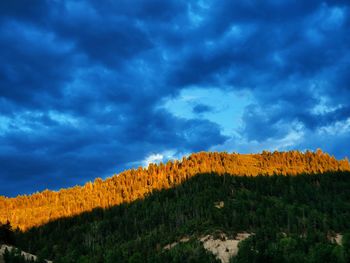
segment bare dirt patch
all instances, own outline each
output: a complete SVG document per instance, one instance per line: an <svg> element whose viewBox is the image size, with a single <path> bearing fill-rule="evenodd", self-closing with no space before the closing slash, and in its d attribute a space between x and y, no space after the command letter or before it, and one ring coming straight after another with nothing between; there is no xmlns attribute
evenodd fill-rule
<svg viewBox="0 0 350 263"><path fill-rule="evenodd" d="M233 239L229 239L224 233L220 234L220 238L216 239L211 235L207 235L199 239L203 244L204 248L214 254L218 260L219 259L222 263L229 263L231 257L237 255L238 251L238 246L239 242L249 237L252 234L246 233L240 233Z"/></svg>
<svg viewBox="0 0 350 263"><path fill-rule="evenodd" d="M9 252L11 251L16 248L8 245L2 245L0 248L0 263L4 263L3 256L5 252L6 248ZM37 261L37 256L23 251L21 251L21 255L23 255L26 260L32 260ZM47 263L53 263L52 261L46 260Z"/></svg>

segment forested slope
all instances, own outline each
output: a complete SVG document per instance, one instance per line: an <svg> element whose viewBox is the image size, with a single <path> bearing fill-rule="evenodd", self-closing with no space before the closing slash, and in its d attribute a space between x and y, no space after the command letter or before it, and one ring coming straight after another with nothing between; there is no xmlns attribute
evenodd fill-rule
<svg viewBox="0 0 350 263"><path fill-rule="evenodd" d="M80 214L85 211L90 211L98 206L104 208L135 200L156 189L165 189L175 186L200 173L209 173L239 175L270 175L277 174L288 175L320 173L335 171L350 171L350 166L348 160L338 161L333 157L320 151L303 153L295 151L290 152L264 152L260 154L247 154L247 155L211 152L204 152L193 154L181 161L175 161L157 165L151 164L146 168L128 170L105 180L99 178L82 186L65 189L56 192L48 190L28 196L19 196L15 198L0 197L0 221L5 223L8 219L13 226L22 229L40 225L54 219Z"/></svg>
<svg viewBox="0 0 350 263"><path fill-rule="evenodd" d="M220 176L216 174L200 174L171 189L156 191L142 199L105 209L100 208L69 218L61 219L16 235L16 246L44 258L50 258L56 263L88 262L93 263L148 263L218 262L213 255L205 250L200 240L203 236L210 234L220 238L220 234L224 233L228 236L233 236L237 233L248 232L252 234L249 238L241 242L238 255L230 261L238 263L247 262L328 263L333 262L346 263L350 261L350 172L333 172L323 174L288 176ZM166 250L167 245L185 238L189 240ZM336 243L334 237L342 235L342 242ZM217 202L223 205L217 207Z"/></svg>

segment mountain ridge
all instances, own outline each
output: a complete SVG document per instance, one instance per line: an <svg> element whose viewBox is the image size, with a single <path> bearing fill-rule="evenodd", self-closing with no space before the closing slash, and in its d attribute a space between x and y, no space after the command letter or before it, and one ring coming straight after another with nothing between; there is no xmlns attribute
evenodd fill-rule
<svg viewBox="0 0 350 263"><path fill-rule="evenodd" d="M217 174L198 174L172 188L157 190L141 199L104 209L100 208L74 216L55 220L41 226L32 228L27 231L14 233L17 247L44 258L49 258L57 263L72 263L77 262L94 263L98 262L111 263L146 263L218 262L213 256L217 251L217 241L233 240L241 233L252 233L248 238L240 242L238 253L234 258L230 258L230 263L263 262L306 262L310 263L327 262L347 263L350 258L350 225L349 220L350 172L329 172L321 174L303 174L295 176L221 176ZM215 250L206 251L205 238L209 235L214 243ZM231 244L221 244L231 252L235 247ZM342 237L341 245L334 240L340 233ZM218 202L224 204L217 207Z"/></svg>
<svg viewBox="0 0 350 263"><path fill-rule="evenodd" d="M89 182L82 186L77 186L57 191L45 191L31 195L25 195L12 198L0 197L0 221L10 221L13 226L24 230L34 226L38 226L55 219L74 215L100 207L104 208L138 199L155 190L166 189L177 185L199 173L210 173L214 172L220 175L233 175L248 176L282 174L289 175L320 173L332 171L350 171L350 165L348 159L338 160L319 150L318 151L301 153L297 151L281 152L269 152L265 151L260 154L243 154L220 152L201 152L192 154L181 161L176 160L158 164L151 164L146 168L131 169L106 179L97 178L93 183Z"/></svg>

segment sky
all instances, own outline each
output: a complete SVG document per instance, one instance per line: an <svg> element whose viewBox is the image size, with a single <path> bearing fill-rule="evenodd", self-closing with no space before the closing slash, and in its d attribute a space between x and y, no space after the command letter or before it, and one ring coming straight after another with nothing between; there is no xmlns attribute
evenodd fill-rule
<svg viewBox="0 0 350 263"><path fill-rule="evenodd" d="M86 183L97 177L106 178L127 169L176 158L200 151L221 151L245 153L280 150L313 150L320 148L338 158L349 156L350 142L350 2L341 0L327 1L270 0L242 1L120 0L116 1L0 0L0 195L13 196L49 189L53 190Z"/></svg>

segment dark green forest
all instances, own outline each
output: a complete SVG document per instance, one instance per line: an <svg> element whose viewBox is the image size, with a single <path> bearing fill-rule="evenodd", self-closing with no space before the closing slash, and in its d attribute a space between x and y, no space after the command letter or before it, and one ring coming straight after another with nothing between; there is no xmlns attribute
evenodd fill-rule
<svg viewBox="0 0 350 263"><path fill-rule="evenodd" d="M143 262L219 262L212 254L204 249L197 237L207 234L224 233L231 237L240 232L253 233L249 238L241 242L238 255L230 260L234 262L350 262L350 172L334 172L330 173L292 176L239 176L208 174L200 174L171 189L156 191L142 199L127 204L123 204L107 209L98 208L74 217L58 219L42 226L32 228L25 232L14 232L14 243L21 249L58 263L69 262L113 263L122 262L134 263ZM184 236L191 237L189 242L181 243L169 250L162 249L164 246L178 240ZM338 244L331 239L338 233L343 234L342 245ZM219 201L224 201L224 208L218 209L213 205Z"/></svg>

